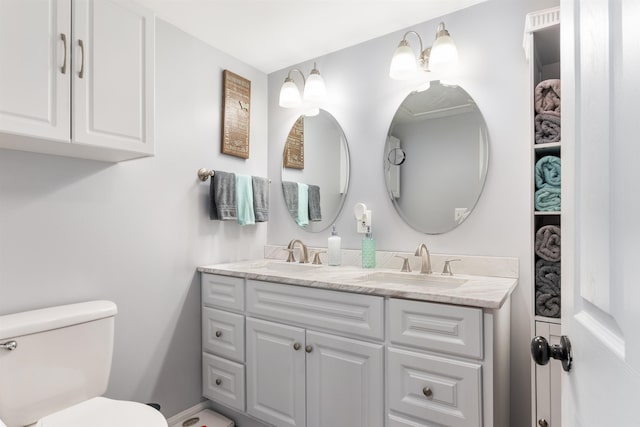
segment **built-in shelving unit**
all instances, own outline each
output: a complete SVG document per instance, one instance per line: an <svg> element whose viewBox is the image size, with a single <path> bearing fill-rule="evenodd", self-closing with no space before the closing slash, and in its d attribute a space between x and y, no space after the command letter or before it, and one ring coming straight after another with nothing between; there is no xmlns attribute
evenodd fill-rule
<svg viewBox="0 0 640 427"><path fill-rule="evenodd" d="M535 119L537 112L535 106L535 89L539 83L551 79L560 79L560 9L557 7L527 14L523 46L529 63L530 81L530 145L532 150L531 161L531 186L530 190L532 211L531 223L532 243L532 266L531 270L532 290L532 306L531 310L534 320L532 327L532 336L544 336L552 344L556 344L560 335L561 322L559 311L552 316L544 315L536 306L538 292L543 289L541 281L536 276L536 263L542 259L536 251L536 233L545 226L561 226L562 207L549 211L536 209L535 196L538 189L535 178L537 161L547 156L553 156L561 159L562 142L536 143ZM545 366L539 366L532 362L532 415L531 425L535 427L560 427L560 390L558 364L549 364ZM553 265L559 269L560 261ZM560 297L558 290L557 302Z"/></svg>

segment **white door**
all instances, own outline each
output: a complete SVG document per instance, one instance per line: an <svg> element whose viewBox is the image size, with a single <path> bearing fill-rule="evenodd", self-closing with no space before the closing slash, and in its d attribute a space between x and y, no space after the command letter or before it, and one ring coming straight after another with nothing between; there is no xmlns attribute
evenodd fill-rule
<svg viewBox="0 0 640 427"><path fill-rule="evenodd" d="M562 302L563 334L569 337L573 345L574 361L572 370L562 375L562 427L587 426L640 426L640 284L637 279L640 262L640 102L640 4L637 0L561 0L562 57L562 166L563 170L562 217Z"/></svg>
<svg viewBox="0 0 640 427"><path fill-rule="evenodd" d="M150 12L137 6L132 2L113 0L73 0L73 29L74 33L73 48L73 142L153 154L154 90L154 54L155 18Z"/></svg>
<svg viewBox="0 0 640 427"><path fill-rule="evenodd" d="M251 318L246 318L247 378L247 412L253 416L277 427L292 426L305 427L305 333L304 329Z"/></svg>
<svg viewBox="0 0 640 427"><path fill-rule="evenodd" d="M307 387L307 427L368 427L384 425L383 345L375 344L315 332L307 331L306 337Z"/></svg>
<svg viewBox="0 0 640 427"><path fill-rule="evenodd" d="M71 31L71 0L0 0L0 131L13 134L37 137L70 142L70 55Z"/></svg>

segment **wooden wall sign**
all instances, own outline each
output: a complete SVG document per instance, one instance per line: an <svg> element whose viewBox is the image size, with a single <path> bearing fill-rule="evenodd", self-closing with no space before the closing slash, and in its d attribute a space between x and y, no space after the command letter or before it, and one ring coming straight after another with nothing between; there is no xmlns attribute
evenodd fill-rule
<svg viewBox="0 0 640 427"><path fill-rule="evenodd" d="M287 138L286 147L284 154L284 167L299 169L304 169L304 116L300 116L291 129Z"/></svg>
<svg viewBox="0 0 640 427"><path fill-rule="evenodd" d="M224 70L223 75L223 95L222 140L221 149L222 153L231 155L247 159L249 155L250 113L251 82L244 78L228 70Z"/></svg>

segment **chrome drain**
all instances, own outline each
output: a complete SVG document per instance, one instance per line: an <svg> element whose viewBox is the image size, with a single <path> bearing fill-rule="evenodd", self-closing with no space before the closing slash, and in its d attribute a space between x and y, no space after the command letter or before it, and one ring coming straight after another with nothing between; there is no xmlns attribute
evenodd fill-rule
<svg viewBox="0 0 640 427"><path fill-rule="evenodd" d="M200 419L199 417L195 417L188 419L182 423L182 426L184 427L188 427L193 425L197 423Z"/></svg>

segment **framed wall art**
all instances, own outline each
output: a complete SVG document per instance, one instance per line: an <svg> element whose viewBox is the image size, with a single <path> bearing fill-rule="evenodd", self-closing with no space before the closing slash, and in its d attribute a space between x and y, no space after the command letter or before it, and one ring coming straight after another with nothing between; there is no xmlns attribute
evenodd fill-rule
<svg viewBox="0 0 640 427"><path fill-rule="evenodd" d="M304 169L304 116L300 116L292 127L287 138L283 162L285 168Z"/></svg>
<svg viewBox="0 0 640 427"><path fill-rule="evenodd" d="M222 132L222 138L221 149L222 153L246 159L249 158L250 115L251 82L244 78L228 70L224 70L223 75Z"/></svg>

